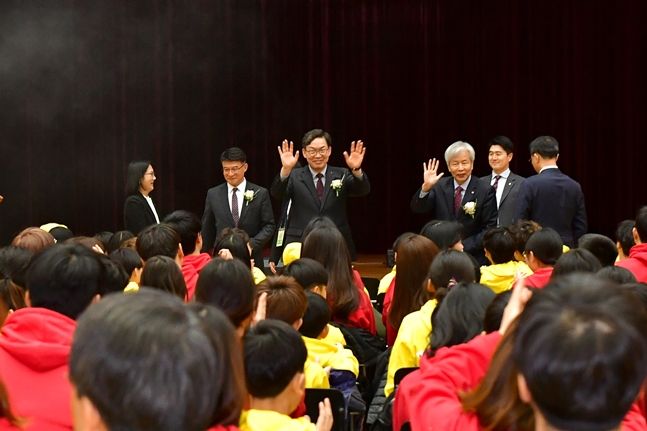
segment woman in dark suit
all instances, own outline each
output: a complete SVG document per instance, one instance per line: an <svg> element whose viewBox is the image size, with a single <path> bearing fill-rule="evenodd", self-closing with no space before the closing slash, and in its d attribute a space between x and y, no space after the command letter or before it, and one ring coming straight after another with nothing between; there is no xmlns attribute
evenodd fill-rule
<svg viewBox="0 0 647 431"><path fill-rule="evenodd" d="M154 224L159 223L159 217L149 193L154 189L154 182L156 178L152 167L149 161L134 161L129 164L128 169L126 185L126 190L127 196L124 206L124 223L125 229L136 235L147 226Z"/></svg>

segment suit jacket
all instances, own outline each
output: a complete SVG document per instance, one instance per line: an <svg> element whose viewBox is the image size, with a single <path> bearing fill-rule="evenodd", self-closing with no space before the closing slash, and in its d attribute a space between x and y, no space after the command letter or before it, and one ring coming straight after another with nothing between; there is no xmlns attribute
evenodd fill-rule
<svg viewBox="0 0 647 431"><path fill-rule="evenodd" d="M476 202L476 208L473 216L468 214L461 208L456 216L453 211L454 201L454 177L444 177L434 186L426 196L420 197L421 188L417 190L411 201L411 208L413 212L418 213L432 212L432 218L440 220L457 221L463 225L463 241L464 250L482 262L484 258L482 239L484 233L488 228L496 227L497 221L497 213L495 193L493 188L485 181L472 175L471 179L463 197L461 207L470 202Z"/></svg>
<svg viewBox="0 0 647 431"><path fill-rule="evenodd" d="M347 169L328 165L326 171L324 195L322 204L318 201L312 175L308 165L293 169L289 176L281 181L280 175L275 178L271 187L271 193L275 198L285 200L292 199L291 207L286 226L284 244L291 242L300 241L304 229L313 218L320 216L327 216L334 222L346 240L352 259L356 258L356 253L346 212L346 202L348 197L363 196L370 192L370 184L367 176L364 172L361 178L357 178ZM331 186L332 181L338 179L342 180L342 188L334 191Z"/></svg>
<svg viewBox="0 0 647 431"><path fill-rule="evenodd" d="M566 245L573 248L579 239L587 230L587 220L584 197L580 184L557 169L551 168L526 179L520 189L515 216L515 220L522 219L533 220L545 227L551 227L557 231Z"/></svg>
<svg viewBox="0 0 647 431"><path fill-rule="evenodd" d="M254 197L251 201L243 200L238 226L234 225L233 217L230 210L227 183L223 183L208 190L205 202L205 207L202 220L203 251L211 251L218 235L223 229L237 227L245 231L250 237L252 248L252 253L256 266L263 268L263 261L262 250L272 237L275 229L274 217L268 190L251 182L246 181L246 191L254 191Z"/></svg>
<svg viewBox="0 0 647 431"><path fill-rule="evenodd" d="M145 228L153 224L158 223L152 210L141 192L127 197L124 206L124 228L136 235Z"/></svg>
<svg viewBox="0 0 647 431"><path fill-rule="evenodd" d="M514 223L514 218L516 210L516 202L519 192L521 184L525 181L525 178L510 172L506 182L499 182L498 187L504 187L498 209L498 226L506 227ZM492 184L492 174L482 177L488 184ZM495 202L496 200L496 193L495 195Z"/></svg>

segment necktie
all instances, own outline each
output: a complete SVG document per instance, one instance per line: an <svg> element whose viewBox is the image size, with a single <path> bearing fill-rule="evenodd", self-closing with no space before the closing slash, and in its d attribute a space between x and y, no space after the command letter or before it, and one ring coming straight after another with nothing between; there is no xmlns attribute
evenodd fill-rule
<svg viewBox="0 0 647 431"><path fill-rule="evenodd" d="M496 192L497 190L498 183L501 177L500 175L496 175L494 178L495 180L492 185L492 186Z"/></svg>
<svg viewBox="0 0 647 431"><path fill-rule="evenodd" d="M462 190L463 190L461 186L459 186L455 189L454 202L454 213L457 217L458 216L460 208L461 208L462 195L461 194Z"/></svg>
<svg viewBox="0 0 647 431"><path fill-rule="evenodd" d="M317 177L316 190L317 197L320 203L322 202L324 194L324 187L322 179L323 178L323 174L319 173L315 176Z"/></svg>
<svg viewBox="0 0 647 431"><path fill-rule="evenodd" d="M234 223L235 228L236 227L238 226L239 218L239 211L238 206L237 193L238 189L237 188L233 188L232 192L231 205L231 210Z"/></svg>

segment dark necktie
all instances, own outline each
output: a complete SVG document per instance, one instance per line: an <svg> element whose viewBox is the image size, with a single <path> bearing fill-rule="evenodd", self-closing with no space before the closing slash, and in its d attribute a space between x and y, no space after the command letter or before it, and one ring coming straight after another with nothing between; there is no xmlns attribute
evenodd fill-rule
<svg viewBox="0 0 647 431"><path fill-rule="evenodd" d="M462 195L461 194L462 190L463 190L461 186L459 186L455 189L454 202L454 213L457 217L459 213L459 209L461 208Z"/></svg>
<svg viewBox="0 0 647 431"><path fill-rule="evenodd" d="M496 175L494 178L495 180L492 185L492 186L496 192L497 190L498 183L501 177L500 175Z"/></svg>
<svg viewBox="0 0 647 431"><path fill-rule="evenodd" d="M232 192L231 205L231 210L234 223L235 228L236 227L238 226L239 218L238 202L237 197L237 193L238 189L237 188L233 188Z"/></svg>
<svg viewBox="0 0 647 431"><path fill-rule="evenodd" d="M324 191L324 187L322 177L323 179L323 174L319 173L315 176L317 177L316 190L317 197L320 203L323 201Z"/></svg>

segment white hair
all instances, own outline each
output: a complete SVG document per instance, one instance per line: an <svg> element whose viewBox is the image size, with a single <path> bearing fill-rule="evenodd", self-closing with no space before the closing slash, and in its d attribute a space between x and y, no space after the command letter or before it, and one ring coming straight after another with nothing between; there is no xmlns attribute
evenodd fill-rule
<svg viewBox="0 0 647 431"><path fill-rule="evenodd" d="M470 158L473 163L475 159L475 151L473 147L469 143L462 141L456 141L447 148L445 152L445 160L448 165L449 161L463 151L467 151Z"/></svg>

